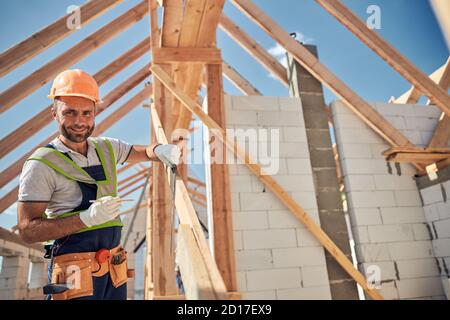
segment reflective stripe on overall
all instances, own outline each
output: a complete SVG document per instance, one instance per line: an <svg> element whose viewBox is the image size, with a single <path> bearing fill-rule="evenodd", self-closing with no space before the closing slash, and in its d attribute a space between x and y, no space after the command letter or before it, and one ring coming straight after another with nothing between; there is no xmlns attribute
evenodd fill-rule
<svg viewBox="0 0 450 320"><path fill-rule="evenodd" d="M71 212L58 216L57 218L67 217L77 214L81 211L88 209L91 204L89 200L95 200L101 197L110 195L117 196L116 162L112 147L108 140L101 138L88 138L93 141L101 164L82 168L72 161L69 156L56 150L51 144L37 150L28 160L34 160L42 162L67 178L76 181L82 193L82 200L80 205ZM110 249L117 247L120 243L122 224L119 216L115 220L99 225L84 229L74 234L54 240L52 251L52 256L57 256L69 253L86 252L95 252L103 248ZM78 298L73 300L123 299L126 299L127 289L125 284L117 288L113 287L109 273L101 277L93 277L94 295L92 296ZM49 266L49 280L50 282L53 262Z"/></svg>

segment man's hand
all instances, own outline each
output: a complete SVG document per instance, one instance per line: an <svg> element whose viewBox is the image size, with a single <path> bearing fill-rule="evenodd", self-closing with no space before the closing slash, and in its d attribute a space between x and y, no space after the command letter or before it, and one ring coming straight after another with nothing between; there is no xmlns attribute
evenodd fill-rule
<svg viewBox="0 0 450 320"><path fill-rule="evenodd" d="M167 144L165 145L158 145L154 150L155 155L165 164L170 167L176 166L179 164L181 155L181 151L179 147L175 145L171 144Z"/></svg>
<svg viewBox="0 0 450 320"><path fill-rule="evenodd" d="M99 199L90 206L87 211L82 211L79 216L82 222L88 227L102 224L112 220L117 217L120 213L120 209L122 204L120 197L115 197L107 196Z"/></svg>

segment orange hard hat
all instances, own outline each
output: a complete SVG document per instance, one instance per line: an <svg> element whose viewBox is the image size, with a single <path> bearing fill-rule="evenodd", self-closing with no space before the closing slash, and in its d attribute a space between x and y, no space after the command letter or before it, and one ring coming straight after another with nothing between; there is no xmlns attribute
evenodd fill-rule
<svg viewBox="0 0 450 320"><path fill-rule="evenodd" d="M96 104L101 102L99 95L99 89L98 85L96 81L92 76L80 69L76 69L72 70L68 70L64 71L57 75L53 83L50 93L48 97L52 99L61 96L77 96L86 98L92 101Z"/></svg>

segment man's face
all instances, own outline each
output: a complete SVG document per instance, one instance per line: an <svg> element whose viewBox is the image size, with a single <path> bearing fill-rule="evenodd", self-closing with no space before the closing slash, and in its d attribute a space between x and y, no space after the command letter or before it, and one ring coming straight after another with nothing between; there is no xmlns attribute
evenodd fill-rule
<svg viewBox="0 0 450 320"><path fill-rule="evenodd" d="M84 142L92 133L95 127L95 106L94 102L86 98L80 97L74 97L68 96L66 97L58 97L55 101L52 111L53 118L58 122L60 133L69 140L76 143Z"/></svg>

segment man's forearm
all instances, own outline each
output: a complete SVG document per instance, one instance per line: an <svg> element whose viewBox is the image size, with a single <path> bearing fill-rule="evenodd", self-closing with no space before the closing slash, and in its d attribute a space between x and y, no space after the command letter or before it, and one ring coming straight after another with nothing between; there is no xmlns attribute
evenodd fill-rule
<svg viewBox="0 0 450 320"><path fill-rule="evenodd" d="M55 219L47 219L41 218L30 221L25 228L20 229L20 234L24 241L31 243L57 239L77 232L87 227L81 220L78 214L70 217Z"/></svg>

